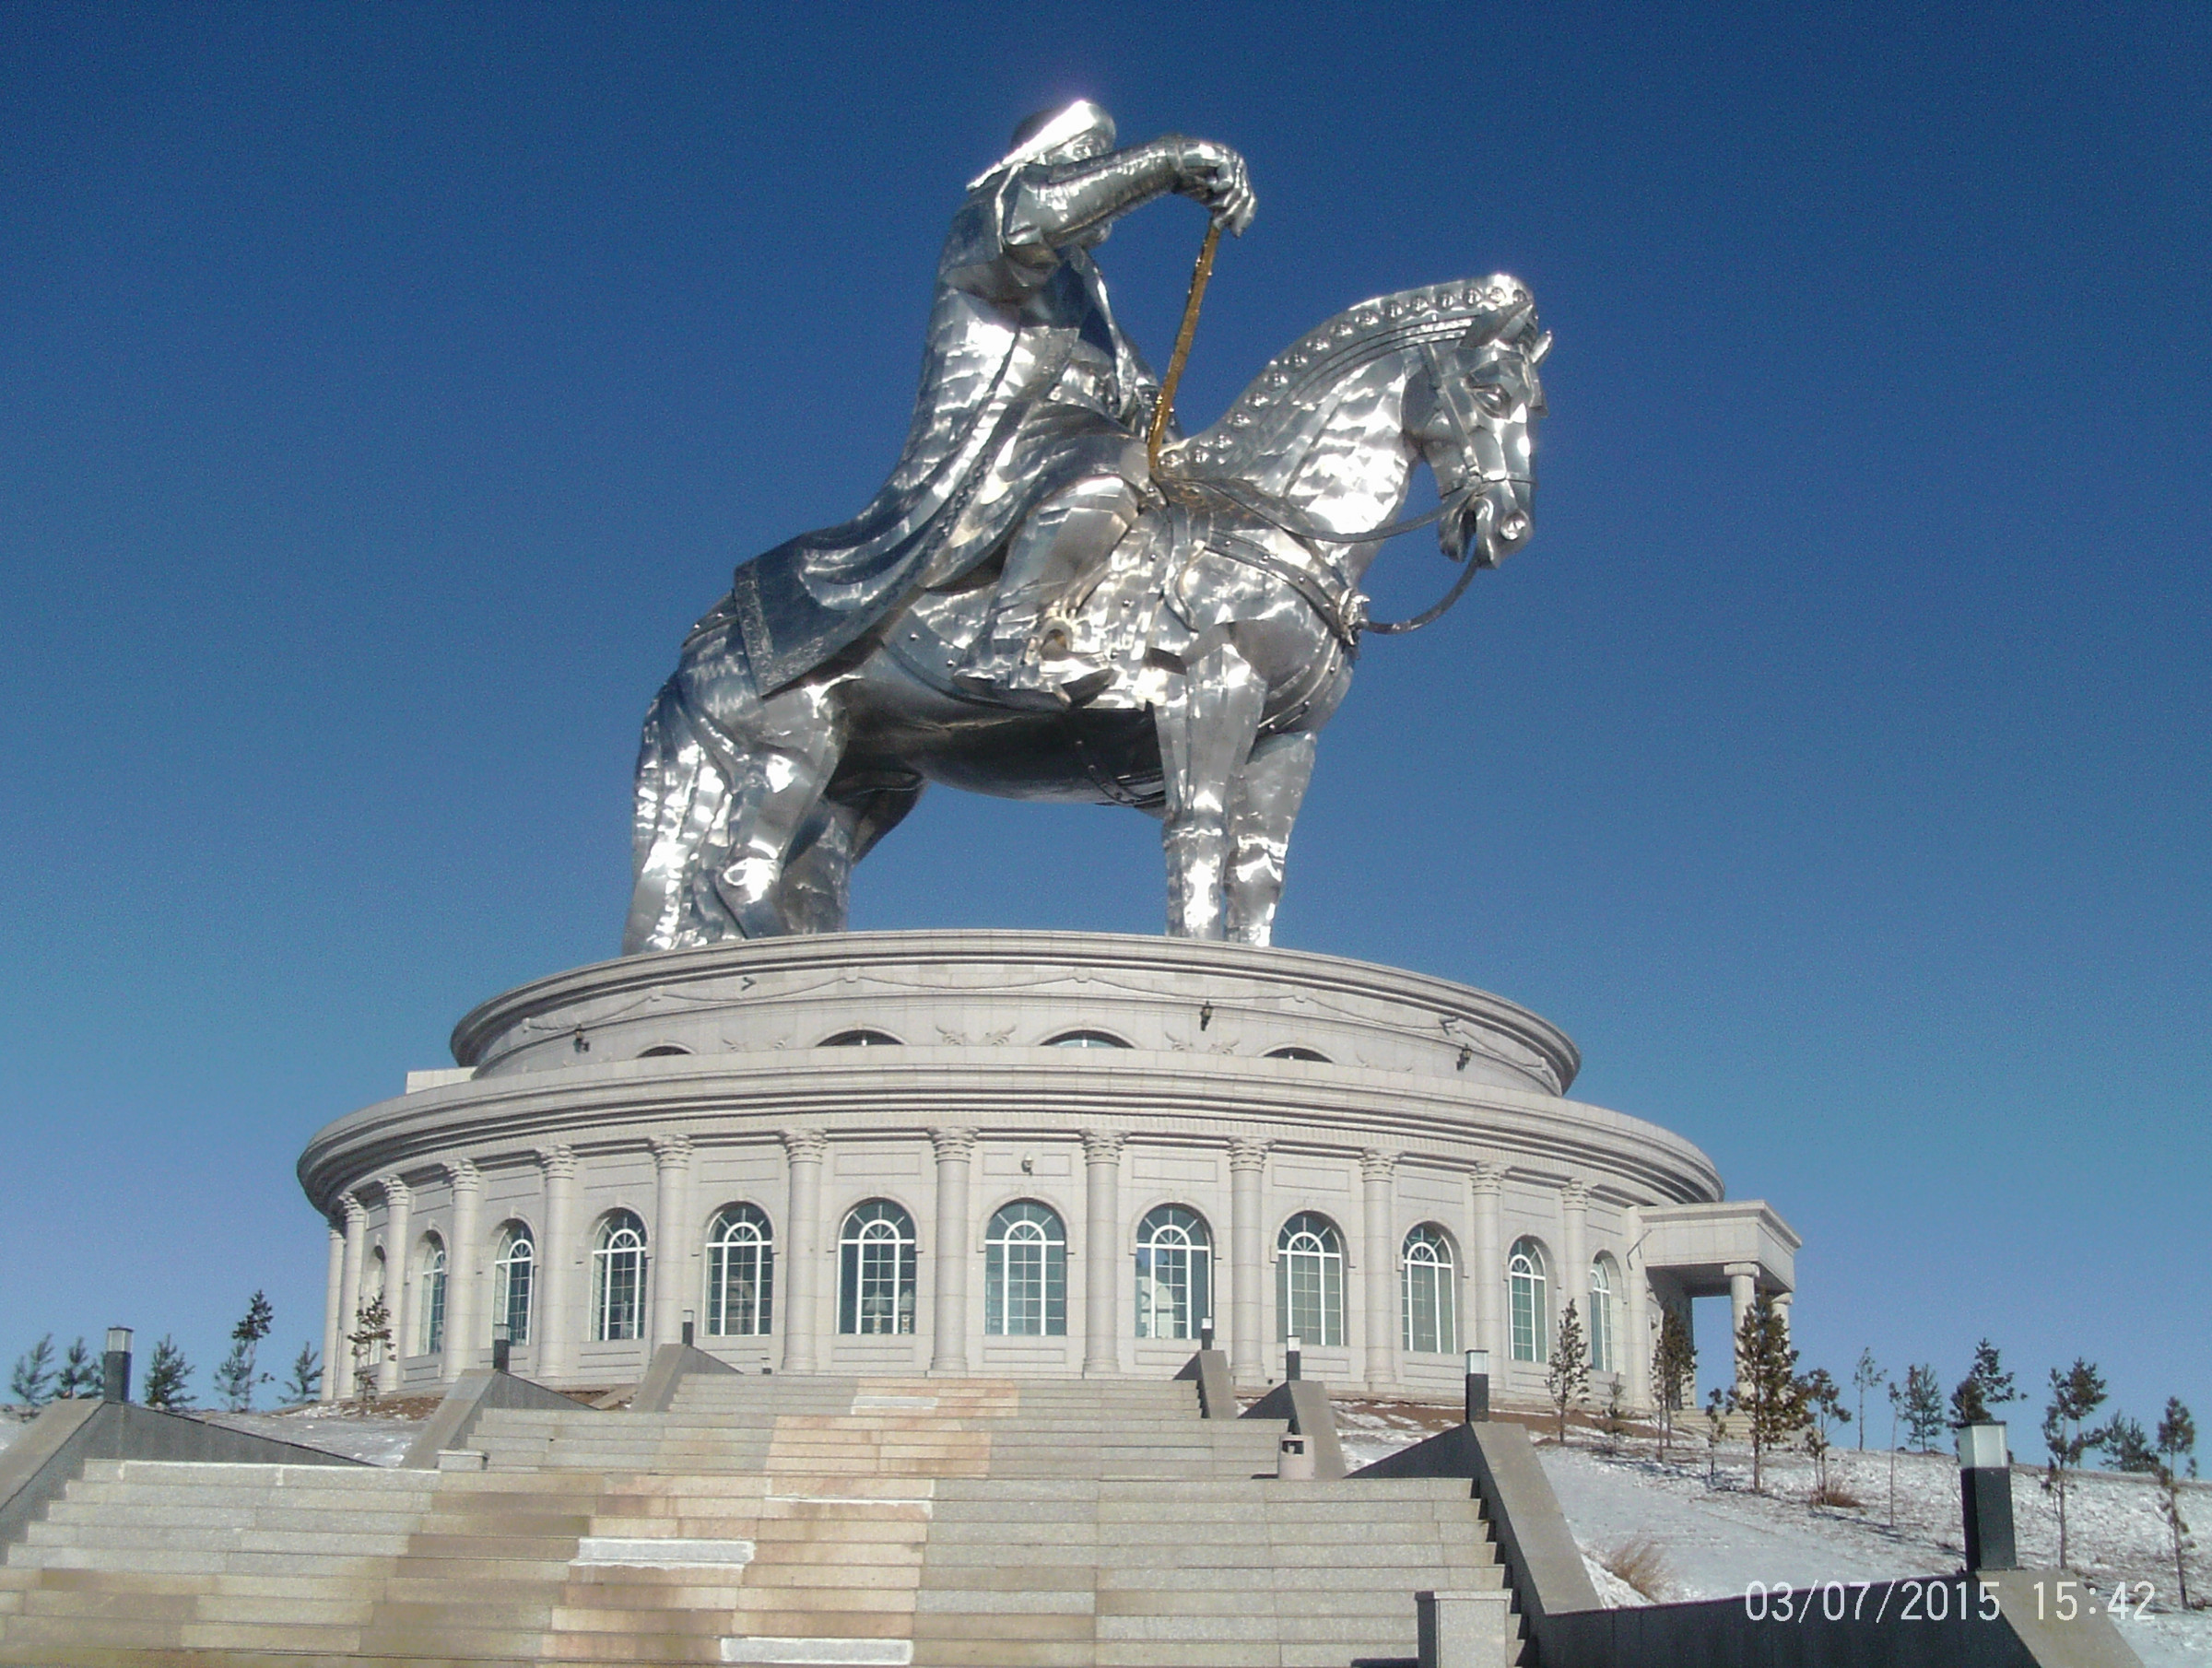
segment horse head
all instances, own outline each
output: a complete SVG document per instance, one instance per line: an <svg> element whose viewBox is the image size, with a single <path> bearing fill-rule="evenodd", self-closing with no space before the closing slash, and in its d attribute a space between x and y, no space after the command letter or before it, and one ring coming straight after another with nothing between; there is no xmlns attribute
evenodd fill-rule
<svg viewBox="0 0 2212 1668"><path fill-rule="evenodd" d="M1405 394L1404 431L1435 475L1440 496L1458 502L1439 523L1439 543L1447 558L1492 567L1525 545L1533 533L1533 422L1547 413L1538 370L1553 342L1539 327L1532 296L1516 279L1498 274L1482 289L1472 323L1455 341L1422 349L1425 369L1408 382Z"/></svg>

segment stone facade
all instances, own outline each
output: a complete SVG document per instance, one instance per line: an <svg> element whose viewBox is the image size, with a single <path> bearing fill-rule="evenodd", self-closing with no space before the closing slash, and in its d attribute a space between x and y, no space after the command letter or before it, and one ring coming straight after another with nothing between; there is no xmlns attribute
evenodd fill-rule
<svg viewBox="0 0 2212 1668"><path fill-rule="evenodd" d="M374 1366L382 1389L430 1388L488 1360L512 1242L528 1236L528 1324L514 1369L561 1387L634 1381L651 1348L693 1324L699 1345L749 1371L1158 1377L1181 1366L1207 1317L1245 1385L1279 1378L1288 1310L1310 1376L1375 1393L1455 1396L1465 1346L1488 1347L1502 1402L1540 1399L1543 1349L1567 1299L1608 1328L1593 1398L1644 1405L1660 1306L1702 1295L1792 1292L1796 1236L1761 1202L1728 1202L1705 1155L1662 1128L1565 1098L1580 1060L1566 1036L1514 1004L1447 981L1331 957L1162 938L966 931L762 940L602 964L536 982L482 1005L456 1028L458 1070L411 1074L408 1093L343 1118L316 1134L299 1165L303 1188L330 1222L327 1394L350 1390L349 1317L384 1295L396 1343ZM728 1296L749 1247L710 1249L709 1225L744 1216L769 1248L765 1331L717 1331L756 1312ZM1157 1224L1173 1218L1206 1268L1176 1310L1142 1256ZM865 1243L858 1212L892 1223Z"/></svg>

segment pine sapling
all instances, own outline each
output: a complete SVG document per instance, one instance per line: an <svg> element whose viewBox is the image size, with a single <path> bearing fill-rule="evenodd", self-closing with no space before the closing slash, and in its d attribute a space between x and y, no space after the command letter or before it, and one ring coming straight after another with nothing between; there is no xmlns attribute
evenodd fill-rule
<svg viewBox="0 0 2212 1668"><path fill-rule="evenodd" d="M2068 1516L2069 1474L2079 1467L2088 1453L2104 1446L2110 1432L2088 1426L2087 1422L2107 1399L2107 1388L2096 1368L2080 1357L2065 1373L2053 1368L2049 1375L2053 1396L2043 1417L2042 1433L2050 1457L2043 1487L2055 1496L2059 1522L2058 1563L2062 1568L2069 1565Z"/></svg>
<svg viewBox="0 0 2212 1668"><path fill-rule="evenodd" d="M1865 1451L1868 1426L1865 1415L1865 1402L1868 1392L1882 1387L1887 1380L1886 1373L1877 1364L1870 1347L1864 1348L1854 1369L1852 1381L1858 1391L1859 1450Z"/></svg>
<svg viewBox="0 0 2212 1668"><path fill-rule="evenodd" d="M53 1375L52 1340L50 1333L43 1336L19 1357L14 1367L10 1380L10 1392L16 1400L29 1409L37 1410L52 1399Z"/></svg>
<svg viewBox="0 0 2212 1668"><path fill-rule="evenodd" d="M284 1393L294 1403L302 1404L314 1401L319 1394L324 1370L319 1361L319 1353L312 1344L303 1344L301 1350L292 1365L289 1376L284 1386Z"/></svg>
<svg viewBox="0 0 2212 1668"><path fill-rule="evenodd" d="M1724 1392L1717 1387L1710 1392L1704 1408L1709 1466L1708 1474L1709 1486L1718 1486L1717 1456L1726 1430L1727 1405Z"/></svg>
<svg viewBox="0 0 2212 1668"><path fill-rule="evenodd" d="M57 1380L56 1395L64 1399L88 1398L101 1393L103 1375L102 1363L92 1355L85 1340L81 1336L72 1342L65 1357Z"/></svg>
<svg viewBox="0 0 2212 1668"><path fill-rule="evenodd" d="M194 1369L171 1336L165 1334L157 1344L147 1371L142 1394L147 1406L166 1411L178 1411L192 1405L187 1383Z"/></svg>
<svg viewBox="0 0 2212 1668"><path fill-rule="evenodd" d="M1903 1391L1903 1417L1913 1450L1924 1454L1931 1452L1945 1426L1945 1410L1940 1386L1932 1365L1909 1366Z"/></svg>
<svg viewBox="0 0 2212 1668"><path fill-rule="evenodd" d="M1563 1309L1546 1375L1547 1387L1557 1415L1559 1442L1566 1444L1569 1409L1585 1403L1590 1380L1586 1344L1575 1304L1571 1298Z"/></svg>
<svg viewBox="0 0 2212 1668"><path fill-rule="evenodd" d="M1675 1431L1677 1416L1694 1397L1696 1354L1692 1333L1675 1307L1669 1304L1662 1310L1661 1326L1652 1365L1652 1388L1658 1416L1660 1458L1665 1459Z"/></svg>
<svg viewBox="0 0 2212 1668"><path fill-rule="evenodd" d="M357 1310L357 1329L347 1336L352 1357L354 1383L360 1411L366 1414L373 1404L377 1389L372 1366L379 1361L392 1341L391 1315L381 1294Z"/></svg>
<svg viewBox="0 0 2212 1668"><path fill-rule="evenodd" d="M1955 1428L1991 1421L1994 1408L2019 1399L2013 1374L2001 1368L1999 1350L1985 1337L1978 1343L1968 1376L1956 1386L1950 1399L1951 1424Z"/></svg>
<svg viewBox="0 0 2212 1668"><path fill-rule="evenodd" d="M1736 1385L1727 1392L1728 1410L1745 1415L1752 1450L1754 1493L1763 1492L1763 1459L1769 1450L1784 1445L1805 1429L1809 1420L1795 1367L1799 1353L1789 1341L1785 1316L1767 1294L1760 1294L1747 1311L1736 1338Z"/></svg>
<svg viewBox="0 0 2212 1668"><path fill-rule="evenodd" d="M2186 1583L2185 1551L2191 1544L2191 1528L2182 1513L2181 1474L2184 1461L2190 1478L2197 1476L2197 1464L2194 1451L2197 1436L2191 1411L2177 1398L2170 1398L2153 1438L2160 1461L2157 1475L2161 1492L2161 1511L2169 1522L2181 1607L2185 1614L2191 1607Z"/></svg>

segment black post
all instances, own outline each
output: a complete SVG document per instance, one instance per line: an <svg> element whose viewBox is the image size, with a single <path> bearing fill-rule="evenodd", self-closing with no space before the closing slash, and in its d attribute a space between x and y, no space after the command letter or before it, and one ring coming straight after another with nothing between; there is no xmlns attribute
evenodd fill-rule
<svg viewBox="0 0 2212 1668"><path fill-rule="evenodd" d="M1467 1423L1487 1422L1489 1412L1489 1380L1487 1351L1468 1350L1465 1354L1466 1368L1465 1384L1465 1416Z"/></svg>
<svg viewBox="0 0 2212 1668"><path fill-rule="evenodd" d="M512 1340L506 1335L495 1335L492 1345L492 1370L504 1375L510 1371Z"/></svg>
<svg viewBox="0 0 2212 1668"><path fill-rule="evenodd" d="M1286 1339L1285 1372L1286 1381L1298 1381L1300 1378L1300 1340L1296 1335Z"/></svg>
<svg viewBox="0 0 2212 1668"><path fill-rule="evenodd" d="M2007 1570L2018 1568L2012 1500L2011 1475L2004 1423L1983 1423L1960 1427L1958 1441L1966 1561L1968 1571Z"/></svg>
<svg viewBox="0 0 2212 1668"><path fill-rule="evenodd" d="M695 1321L688 1317L682 1321L680 1342L687 1347L694 1345L695 1331Z"/></svg>
<svg viewBox="0 0 2212 1668"><path fill-rule="evenodd" d="M1215 1330L1214 1321L1209 1318L1201 1323L1200 1334L1201 1350L1209 1352L1214 1348Z"/></svg>
<svg viewBox="0 0 2212 1668"><path fill-rule="evenodd" d="M130 1347L133 1335L130 1328L109 1328L103 1357L102 1400L109 1403L124 1403L129 1399L132 1356Z"/></svg>

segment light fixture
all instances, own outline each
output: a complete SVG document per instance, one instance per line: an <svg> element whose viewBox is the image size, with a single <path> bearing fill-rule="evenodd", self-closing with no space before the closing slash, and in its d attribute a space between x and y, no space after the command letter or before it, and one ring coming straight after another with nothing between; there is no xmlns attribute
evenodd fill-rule
<svg viewBox="0 0 2212 1668"><path fill-rule="evenodd" d="M129 1327L112 1327L107 1330L105 1346L108 1352L129 1353L132 1347L134 1333Z"/></svg>
<svg viewBox="0 0 2212 1668"><path fill-rule="evenodd" d="M693 1345L695 1335L695 1310L686 1309L682 1311L681 1333L681 1343L688 1347Z"/></svg>
<svg viewBox="0 0 2212 1668"><path fill-rule="evenodd" d="M133 1331L126 1327L112 1327L107 1330L105 1352L102 1364L102 1401L110 1403L121 1403L128 1401Z"/></svg>
<svg viewBox="0 0 2212 1668"><path fill-rule="evenodd" d="M579 1053L589 1051L591 1045L585 1034L584 1028L580 1023L573 1031L571 1040L573 1051Z"/></svg>
<svg viewBox="0 0 2212 1668"><path fill-rule="evenodd" d="M1473 1057L1473 1050L1463 1042L1455 1063L1455 1070L1464 1071Z"/></svg>
<svg viewBox="0 0 2212 1668"><path fill-rule="evenodd" d="M1469 1348L1465 1353L1465 1417L1469 1424L1487 1421L1489 1408L1489 1357L1488 1349Z"/></svg>
<svg viewBox="0 0 2212 1668"><path fill-rule="evenodd" d="M1214 1007L1208 999L1203 1003L1199 1011L1199 1024L1202 1031L1208 1028L1214 1016Z"/></svg>

